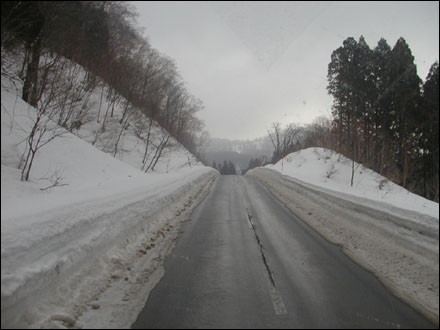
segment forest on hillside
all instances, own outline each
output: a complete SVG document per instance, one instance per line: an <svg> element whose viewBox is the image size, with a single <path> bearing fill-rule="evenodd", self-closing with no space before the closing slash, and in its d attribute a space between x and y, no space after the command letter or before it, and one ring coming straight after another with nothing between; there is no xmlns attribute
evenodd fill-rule
<svg viewBox="0 0 440 330"><path fill-rule="evenodd" d="M207 138L203 123L196 115L203 108L202 102L189 93L174 61L152 47L136 22L137 14L134 7L127 2L113 1L1 1L2 80L12 69L5 66L16 65L19 58L18 75L23 82L22 99L37 109L37 120L28 140L30 148L25 167L30 165L39 147L39 134L44 134L43 118L48 118L70 131L81 128L87 119L86 99L92 91L100 90L101 99L97 120L105 131L105 121L112 116L116 104L123 103L123 114L120 120L119 138L130 125L137 124L139 134L146 135L145 141L147 150L152 143L150 137L154 121L196 156L198 152L198 146ZM169 139L165 139L157 149L161 151ZM27 181L30 173L24 173L22 180ZM135 119L142 117L150 118L149 122ZM104 100L110 105L105 109L102 105ZM14 57L13 63L4 59Z"/></svg>
<svg viewBox="0 0 440 330"><path fill-rule="evenodd" d="M308 147L318 146L334 150L388 178L394 182L413 192L432 200L439 202L439 62L433 63L424 83L420 78L409 46L403 38L399 39L392 49L382 37L374 49L370 48L362 37L357 41L350 36L331 55L331 60L328 66L328 93L333 97L332 118L319 117L312 125L305 127L291 124L284 128L278 123L273 124L269 132L274 148L272 164L289 153Z"/></svg>

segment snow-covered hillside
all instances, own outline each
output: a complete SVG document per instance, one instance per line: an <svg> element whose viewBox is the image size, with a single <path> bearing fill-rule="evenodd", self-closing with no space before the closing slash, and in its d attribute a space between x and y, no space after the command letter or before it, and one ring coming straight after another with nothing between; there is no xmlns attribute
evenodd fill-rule
<svg viewBox="0 0 440 330"><path fill-rule="evenodd" d="M337 192L343 193L386 203L401 208L422 213L438 219L439 217L439 204L412 193L375 172L354 162L354 167L355 171L354 175L353 186L351 186L352 168L352 161L341 155L328 149L318 148L308 148L288 155L274 165L268 165L265 167L271 169L313 185Z"/></svg>
<svg viewBox="0 0 440 330"><path fill-rule="evenodd" d="M112 157L122 114L122 104L115 106L113 118L108 118L105 129L102 130L103 121L98 122L99 91L92 91L88 96L88 110L86 122L71 133L51 122L47 124L60 135L39 150L33 164L29 182L21 182L19 165L26 147L26 139L35 121L36 110L20 99L21 82L17 79L4 79L2 75L1 106L1 273L2 327L32 327L89 326L78 321L79 317L92 309L102 313L101 321L112 322L117 319L116 327L129 327L148 296L148 291L160 277L161 264L172 245L180 222L204 196L217 172L204 166L171 137L154 167L146 173L141 171L146 145L137 125L148 118L137 118L126 128L117 145L116 158ZM166 132L153 122L151 132L150 151L146 158L150 163ZM103 295L115 295L113 304L98 301ZM124 290L113 293L111 288L125 280ZM115 309L124 312L122 316L114 316ZM102 323L103 328L110 323Z"/></svg>

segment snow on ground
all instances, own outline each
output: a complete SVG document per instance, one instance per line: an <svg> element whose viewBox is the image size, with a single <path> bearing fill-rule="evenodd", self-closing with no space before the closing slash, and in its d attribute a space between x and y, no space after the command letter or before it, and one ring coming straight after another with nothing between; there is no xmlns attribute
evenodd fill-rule
<svg viewBox="0 0 440 330"><path fill-rule="evenodd" d="M331 151L319 148L310 148L289 155L276 164L252 170L247 173L262 183L295 214L330 241L341 246L343 251L356 262L372 272L390 289L398 296L438 325L439 319L439 223L438 204L413 194L386 180L378 174L359 166L355 175L354 186L350 186L351 174L351 161Z"/></svg>
<svg viewBox="0 0 440 330"><path fill-rule="evenodd" d="M307 183L334 191L382 202L401 208L428 215L435 218L439 219L439 204L412 193L375 172L359 164L355 163L355 172L353 186L351 188L352 165L352 161L341 155L328 149L318 148L310 148L287 155L285 158L274 165L267 165L266 168L272 169Z"/></svg>
<svg viewBox="0 0 440 330"><path fill-rule="evenodd" d="M161 265L177 234L180 221L184 220L207 192L217 172L200 164L174 140L162 162L158 162L157 171L147 174L97 149L89 143L66 131L41 149L35 159L29 182L21 182L18 166L25 147L25 139L35 118L35 110L19 98L19 88L2 78L1 139L1 309L2 327L91 327L91 321L77 321L91 309L99 315L93 318L103 321L96 327L129 327L146 301L150 290L161 276ZM139 154L131 155L129 145L122 142L118 158L141 161ZM120 289L113 296L113 304L97 301L119 285ZM125 138L142 150L141 139L135 140L132 135L126 133ZM84 135L93 132L93 127L80 131ZM57 180L59 185L48 189ZM156 132L160 128L155 124Z"/></svg>

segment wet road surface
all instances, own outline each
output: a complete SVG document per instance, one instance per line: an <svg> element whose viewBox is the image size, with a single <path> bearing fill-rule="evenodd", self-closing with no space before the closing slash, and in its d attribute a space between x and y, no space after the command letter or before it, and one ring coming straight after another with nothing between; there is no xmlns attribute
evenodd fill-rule
<svg viewBox="0 0 440 330"><path fill-rule="evenodd" d="M374 276L357 265L341 252L339 247L330 243L293 215L262 186L251 178L243 176L219 176L205 201L196 208L191 217L183 226L175 248L166 261L164 277L152 291L144 308L132 328L434 328L434 326L390 293Z"/></svg>

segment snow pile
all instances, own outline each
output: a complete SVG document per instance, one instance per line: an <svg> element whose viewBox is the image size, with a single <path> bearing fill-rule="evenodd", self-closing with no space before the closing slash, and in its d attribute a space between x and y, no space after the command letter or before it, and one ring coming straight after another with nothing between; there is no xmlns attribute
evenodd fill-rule
<svg viewBox="0 0 440 330"><path fill-rule="evenodd" d="M251 170L246 174L255 178L263 184L296 215L331 242L341 246L343 251L356 262L376 275L394 293L437 325L439 321L439 226L438 204L411 193L388 181L378 174L355 164L356 170L353 187L351 187L351 161L331 151L318 148L310 148L287 156L277 164Z"/></svg>
<svg viewBox="0 0 440 330"><path fill-rule="evenodd" d="M160 276L161 264L177 233L179 224L205 195L217 172L189 158L189 153L175 142L155 174L147 174L101 151L67 131L46 145L37 153L29 182L21 182L19 166L25 146L25 140L35 120L35 110L19 98L19 90L9 81L2 79L1 140L1 303L2 327L40 327L81 326L77 319L89 309L100 310L96 301L110 289L115 282L125 281L125 302L117 297L118 304L107 308L111 314L118 307L125 317L118 317L118 327L128 327L137 315L136 310L142 307L153 284ZM135 158L126 149L123 156L131 159ZM127 148L127 144L121 143L121 150ZM81 132L87 136L87 126ZM114 320L107 315L106 322Z"/></svg>
<svg viewBox="0 0 440 330"><path fill-rule="evenodd" d="M412 193L375 172L356 163L354 165L355 171L353 185L351 187L352 167L352 161L341 155L328 149L318 148L308 148L288 155L274 165L268 165L265 167L277 171L283 174L313 185L337 192L339 192L389 204L393 206L425 214L438 219L439 217L439 204Z"/></svg>

